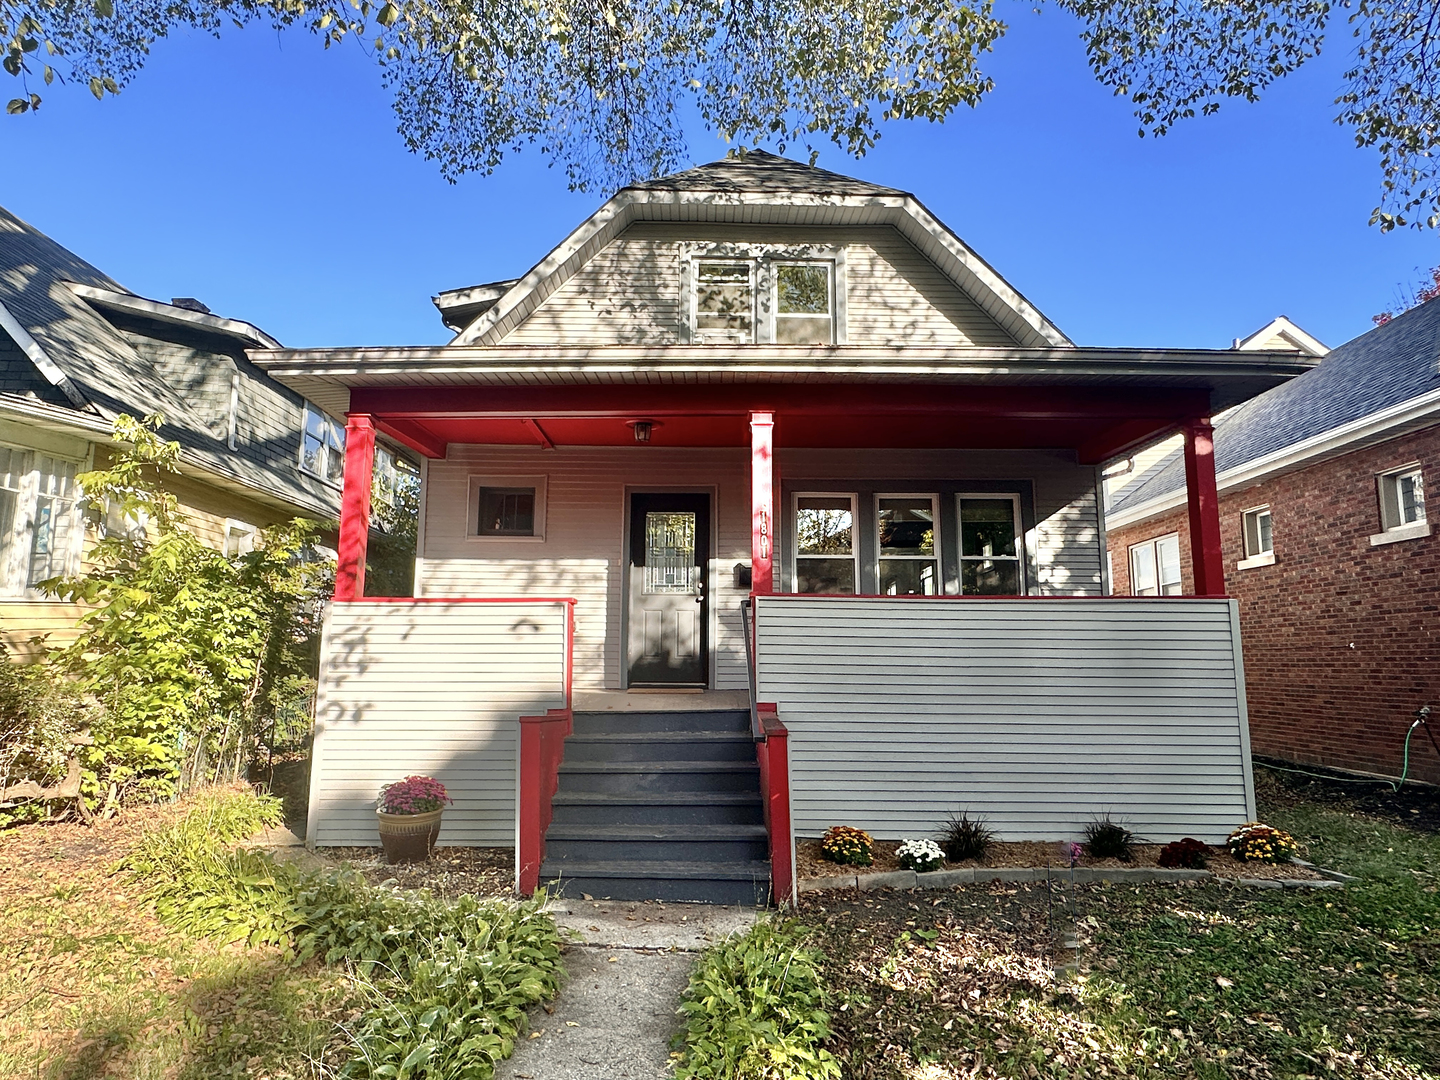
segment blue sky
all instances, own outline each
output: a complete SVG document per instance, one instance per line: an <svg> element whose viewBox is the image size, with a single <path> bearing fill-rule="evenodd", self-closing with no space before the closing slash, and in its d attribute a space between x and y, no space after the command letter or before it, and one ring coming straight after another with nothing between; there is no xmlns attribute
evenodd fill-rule
<svg viewBox="0 0 1440 1080"><path fill-rule="evenodd" d="M434 166L406 152L373 62L353 46L325 52L311 36L256 30L224 36L185 35L159 43L147 68L121 96L96 103L84 89L53 87L36 117L0 118L0 202L143 296L197 296L219 313L255 322L290 346L433 343L449 339L428 298L439 290L518 275L596 207L602 197L567 192L563 174L531 151L511 158L493 175L446 184ZM983 103L943 124L889 124L878 148L860 162L826 148L819 165L913 192L1081 345L1222 346L1284 313L1332 346L1358 334L1440 255L1436 236L1409 231L1384 235L1366 224L1380 181L1375 157L1330 120L1349 40L1337 36L1328 55L1280 85L1257 105L1229 104L1217 116L1184 124L1162 140L1139 139L1129 105L1092 81L1072 21L1059 11L1001 2L1011 30L985 65L999 86ZM691 133L691 154L697 163L723 156L725 146L699 128Z"/></svg>

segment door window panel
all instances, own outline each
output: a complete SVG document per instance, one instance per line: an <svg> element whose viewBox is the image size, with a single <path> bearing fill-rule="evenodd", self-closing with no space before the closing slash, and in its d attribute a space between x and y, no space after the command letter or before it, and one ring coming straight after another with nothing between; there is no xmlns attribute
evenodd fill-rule
<svg viewBox="0 0 1440 1080"><path fill-rule="evenodd" d="M801 495L796 498L795 537L796 593L856 593L855 495Z"/></svg>
<svg viewBox="0 0 1440 1080"><path fill-rule="evenodd" d="M698 569L695 558L696 515L691 512L647 512L645 526L646 554L643 578L643 589L646 594L695 593Z"/></svg>
<svg viewBox="0 0 1440 1080"><path fill-rule="evenodd" d="M882 496L877 497L877 513L879 564L879 592L885 595L936 595L939 591L936 528L938 499L935 495L912 496Z"/></svg>
<svg viewBox="0 0 1440 1080"><path fill-rule="evenodd" d="M958 497L961 538L961 592L967 595L1020 595L1024 593L1021 536L1018 497L1007 495L962 496Z"/></svg>

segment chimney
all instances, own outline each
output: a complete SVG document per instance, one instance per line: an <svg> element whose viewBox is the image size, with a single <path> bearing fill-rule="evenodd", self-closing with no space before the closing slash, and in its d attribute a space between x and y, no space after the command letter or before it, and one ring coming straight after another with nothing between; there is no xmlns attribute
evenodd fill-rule
<svg viewBox="0 0 1440 1080"><path fill-rule="evenodd" d="M171 301L172 306L204 314L211 314L210 308L197 299L192 297L174 297Z"/></svg>

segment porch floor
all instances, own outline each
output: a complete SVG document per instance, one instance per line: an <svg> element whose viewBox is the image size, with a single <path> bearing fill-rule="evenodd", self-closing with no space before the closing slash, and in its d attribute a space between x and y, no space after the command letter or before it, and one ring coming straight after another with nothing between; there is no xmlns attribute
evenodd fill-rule
<svg viewBox="0 0 1440 1080"><path fill-rule="evenodd" d="M658 690L578 690L574 692L573 707L576 712L634 711L657 712L680 711L686 712L749 709L749 698L746 690L712 690L681 692Z"/></svg>

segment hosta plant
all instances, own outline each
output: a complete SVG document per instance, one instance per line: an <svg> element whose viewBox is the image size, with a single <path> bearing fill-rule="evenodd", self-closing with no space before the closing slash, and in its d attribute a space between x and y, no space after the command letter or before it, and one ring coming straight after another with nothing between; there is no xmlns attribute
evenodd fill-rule
<svg viewBox="0 0 1440 1080"><path fill-rule="evenodd" d="M1170 868L1204 869L1210 849L1206 844L1196 839L1188 837L1165 844L1158 854L1157 860L1159 867Z"/></svg>
<svg viewBox="0 0 1440 1080"><path fill-rule="evenodd" d="M383 813L399 815L411 815L427 813L441 809L452 801L442 783L432 777L413 775L382 787L378 806Z"/></svg>
<svg viewBox="0 0 1440 1080"><path fill-rule="evenodd" d="M823 856L830 861L844 865L868 866L873 863L873 838L862 830L838 824L828 829L822 838L821 847Z"/></svg>
<svg viewBox="0 0 1440 1080"><path fill-rule="evenodd" d="M1282 863L1291 861L1298 853L1298 844L1290 834L1258 822L1250 822L1232 832L1227 839L1226 846L1233 857L1240 860Z"/></svg>
<svg viewBox="0 0 1440 1080"><path fill-rule="evenodd" d="M922 873L926 873L939 869L944 863L944 853L938 844L928 839L911 840L906 838L897 849L897 858L903 868Z"/></svg>

